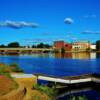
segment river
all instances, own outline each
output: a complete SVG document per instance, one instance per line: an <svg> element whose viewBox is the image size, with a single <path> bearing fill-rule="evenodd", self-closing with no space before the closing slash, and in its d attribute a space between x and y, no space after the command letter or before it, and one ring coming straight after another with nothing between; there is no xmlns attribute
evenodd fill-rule
<svg viewBox="0 0 100 100"><path fill-rule="evenodd" d="M41 53L41 54L23 55L12 55L14 56L2 55L0 57L0 63L10 64L13 63L17 63L20 67L20 68L24 70L25 73L38 74L42 74L55 76L59 77L66 76L80 75L85 74L92 74L90 73L100 74L100 54L94 53L68 53L62 54L58 53L54 54L50 53ZM88 99L86 100L100 100L100 91L95 90L91 89L89 90L85 89L87 90L82 90L78 92L75 90L77 92L73 93L70 93L72 92L68 90L65 92L70 94L66 94L64 95L57 99L59 100L70 100L69 98L73 95L77 97L78 96L84 96Z"/></svg>

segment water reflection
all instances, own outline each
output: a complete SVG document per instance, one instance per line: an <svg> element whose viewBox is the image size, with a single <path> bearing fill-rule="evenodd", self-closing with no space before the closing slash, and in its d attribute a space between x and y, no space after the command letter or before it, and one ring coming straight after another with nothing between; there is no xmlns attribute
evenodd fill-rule
<svg viewBox="0 0 100 100"><path fill-rule="evenodd" d="M90 53L73 53L73 54L72 58L75 59L89 59L90 57Z"/></svg>
<svg viewBox="0 0 100 100"><path fill-rule="evenodd" d="M96 56L96 58L100 58L100 53L97 53Z"/></svg>
<svg viewBox="0 0 100 100"><path fill-rule="evenodd" d="M96 53L94 52L92 53L85 52L81 53L55 53L54 56L56 58L66 58L79 59L93 59L100 58L100 53Z"/></svg>

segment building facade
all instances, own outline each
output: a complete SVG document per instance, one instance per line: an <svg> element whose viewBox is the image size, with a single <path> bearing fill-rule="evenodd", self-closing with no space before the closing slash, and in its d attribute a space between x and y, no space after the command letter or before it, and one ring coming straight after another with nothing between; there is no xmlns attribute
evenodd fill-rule
<svg viewBox="0 0 100 100"><path fill-rule="evenodd" d="M59 49L64 48L65 44L65 42L63 41L55 41L54 43L54 47L53 45L54 49Z"/></svg>
<svg viewBox="0 0 100 100"><path fill-rule="evenodd" d="M81 50L86 50L90 49L90 42L88 41L81 41L73 43L72 48L74 50L78 50L76 51Z"/></svg>
<svg viewBox="0 0 100 100"><path fill-rule="evenodd" d="M53 45L54 49L60 49L64 48L65 51L70 51L72 49L72 45L63 41L55 41L54 43L54 47Z"/></svg>
<svg viewBox="0 0 100 100"><path fill-rule="evenodd" d="M96 50L96 45L95 44L91 44L90 48L92 49L90 50Z"/></svg>

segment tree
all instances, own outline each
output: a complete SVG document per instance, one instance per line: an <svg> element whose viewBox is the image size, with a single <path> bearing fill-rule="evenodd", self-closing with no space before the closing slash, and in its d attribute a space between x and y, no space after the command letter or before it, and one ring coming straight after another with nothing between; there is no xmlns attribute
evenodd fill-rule
<svg viewBox="0 0 100 100"><path fill-rule="evenodd" d="M36 48L36 44L35 46L33 43L32 48Z"/></svg>
<svg viewBox="0 0 100 100"><path fill-rule="evenodd" d="M13 43L9 43L8 46L9 47L20 47L20 44L17 42L11 42Z"/></svg>
<svg viewBox="0 0 100 100"><path fill-rule="evenodd" d="M45 44L45 48L50 48L51 46L49 44Z"/></svg>
<svg viewBox="0 0 100 100"><path fill-rule="evenodd" d="M99 51L100 49L100 40L96 41L96 50Z"/></svg>
<svg viewBox="0 0 100 100"><path fill-rule="evenodd" d="M3 43L1 46L0 44L0 48L5 48L6 47Z"/></svg>
<svg viewBox="0 0 100 100"><path fill-rule="evenodd" d="M42 43L41 43L37 45L37 48L44 48L44 44Z"/></svg>
<svg viewBox="0 0 100 100"><path fill-rule="evenodd" d="M63 48L61 48L61 53L65 53L65 49Z"/></svg>
<svg viewBox="0 0 100 100"><path fill-rule="evenodd" d="M48 44L41 43L37 45L37 48L48 48L52 47Z"/></svg>

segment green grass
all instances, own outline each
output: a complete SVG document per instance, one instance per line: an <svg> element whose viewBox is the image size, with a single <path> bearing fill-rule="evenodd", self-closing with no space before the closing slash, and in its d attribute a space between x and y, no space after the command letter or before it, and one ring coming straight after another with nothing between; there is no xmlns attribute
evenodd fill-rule
<svg viewBox="0 0 100 100"><path fill-rule="evenodd" d="M10 73L9 73L5 71L6 67L7 66L4 66L0 67L0 75L3 75L8 77L11 78L11 77Z"/></svg>
<svg viewBox="0 0 100 100"><path fill-rule="evenodd" d="M74 96L71 96L70 100L89 100L85 97L87 96L76 96L78 97Z"/></svg>
<svg viewBox="0 0 100 100"><path fill-rule="evenodd" d="M51 98L55 98L53 97L57 96L57 90L56 92L55 88L51 88L47 86L43 85L37 85L39 84L35 85L34 86L35 89L40 91L46 94Z"/></svg>
<svg viewBox="0 0 100 100"><path fill-rule="evenodd" d="M14 72L23 72L23 71L19 66L17 63L13 63L8 66L11 67L13 73Z"/></svg>

